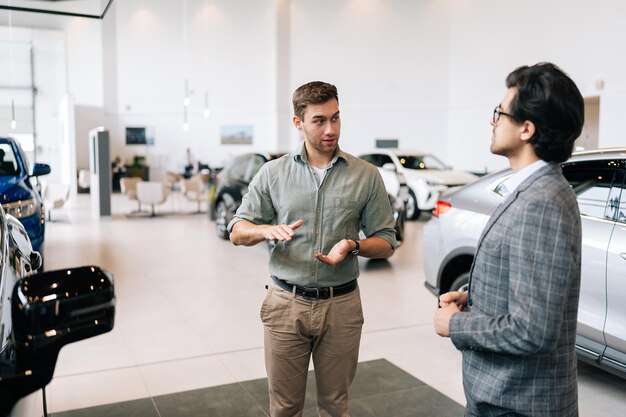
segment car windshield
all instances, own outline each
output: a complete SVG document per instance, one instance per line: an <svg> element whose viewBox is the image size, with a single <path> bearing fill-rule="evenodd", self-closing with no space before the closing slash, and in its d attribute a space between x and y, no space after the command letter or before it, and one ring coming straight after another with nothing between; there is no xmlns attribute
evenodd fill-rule
<svg viewBox="0 0 626 417"><path fill-rule="evenodd" d="M403 167L407 169L419 170L423 169L442 170L447 169L447 166L442 162L432 155L398 155L398 158Z"/></svg>
<svg viewBox="0 0 626 417"><path fill-rule="evenodd" d="M0 143L0 176L13 176L18 174L18 166L15 154L12 147L10 143Z"/></svg>

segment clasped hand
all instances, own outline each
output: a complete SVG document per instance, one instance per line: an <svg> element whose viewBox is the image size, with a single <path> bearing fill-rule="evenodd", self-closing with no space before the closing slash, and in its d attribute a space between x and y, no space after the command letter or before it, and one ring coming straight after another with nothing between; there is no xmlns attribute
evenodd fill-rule
<svg viewBox="0 0 626 417"><path fill-rule="evenodd" d="M468 293L464 292L453 291L453 292L444 293L439 298L439 304L440 308L437 309L433 320L436 333L443 337L447 337L450 335L449 330L449 324L452 316L462 311L467 306Z"/></svg>

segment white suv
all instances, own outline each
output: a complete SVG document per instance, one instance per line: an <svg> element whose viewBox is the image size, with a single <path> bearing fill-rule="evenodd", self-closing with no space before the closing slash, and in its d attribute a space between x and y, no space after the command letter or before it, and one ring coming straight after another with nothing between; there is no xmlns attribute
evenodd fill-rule
<svg viewBox="0 0 626 417"><path fill-rule="evenodd" d="M408 198L406 202L406 218L413 220L418 218L422 210L433 210L441 192L451 187L466 184L478 179L476 175L463 171L454 170L442 162L434 155L422 152L385 149L377 149L370 152L360 154L359 157L375 165L379 170L388 192L395 195L394 190L399 189L398 174L402 174L405 179L409 189Z"/></svg>
<svg viewBox="0 0 626 417"><path fill-rule="evenodd" d="M561 165L564 175L576 193L581 215L582 235L582 251L581 282L576 347L579 358L626 378L626 276L626 147L576 153L571 159ZM491 214L503 200L497 186L513 173L508 169L484 177L467 186L447 192L441 197L431 219L425 223L423 230L423 253L426 287L437 295L450 291L467 289L470 271L479 237Z"/></svg>

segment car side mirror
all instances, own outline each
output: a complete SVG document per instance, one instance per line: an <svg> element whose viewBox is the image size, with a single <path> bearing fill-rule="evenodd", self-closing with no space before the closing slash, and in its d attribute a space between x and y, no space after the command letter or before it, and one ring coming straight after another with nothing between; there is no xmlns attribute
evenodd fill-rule
<svg viewBox="0 0 626 417"><path fill-rule="evenodd" d="M39 269L42 266L43 262L42 257L40 253L36 251L32 251L30 254L29 258L30 262L30 269L35 271Z"/></svg>
<svg viewBox="0 0 626 417"><path fill-rule="evenodd" d="M70 343L108 332L114 327L115 298L112 274L95 266L81 267L33 274L19 280L13 289L11 301L12 325L12 342L8 348L13 352L8 356L14 359L5 363L0 363L0 415L7 415L19 399L47 385L52 378L59 353L62 347Z"/></svg>
<svg viewBox="0 0 626 417"><path fill-rule="evenodd" d="M389 162L390 163L387 163L383 164L382 169L392 172L396 172L396 168L394 164Z"/></svg>
<svg viewBox="0 0 626 417"><path fill-rule="evenodd" d="M50 174L51 170L51 169L50 165L42 163L35 163L33 167L32 173L31 176L36 177L45 175Z"/></svg>

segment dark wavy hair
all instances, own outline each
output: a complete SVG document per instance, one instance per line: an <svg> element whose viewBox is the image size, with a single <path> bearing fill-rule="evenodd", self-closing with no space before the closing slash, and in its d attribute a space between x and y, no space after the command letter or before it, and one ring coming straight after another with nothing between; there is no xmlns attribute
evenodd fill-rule
<svg viewBox="0 0 626 417"><path fill-rule="evenodd" d="M294 114L302 120L304 120L304 112L307 105L312 104L318 104L325 103L333 98L338 101L338 94L337 89L334 85L320 81L314 81L305 84L299 87L294 91L292 99L294 110Z"/></svg>
<svg viewBox="0 0 626 417"><path fill-rule="evenodd" d="M506 81L507 88L517 88L517 93L511 103L512 119L519 123L530 121L535 125L536 131L530 142L534 147L535 154L541 159L548 162L563 162L570 157L574 147L574 143L581 133L584 122L584 100L578 88L568 75L557 66L551 63L539 63L532 66L522 66L516 69L507 76Z"/></svg>

